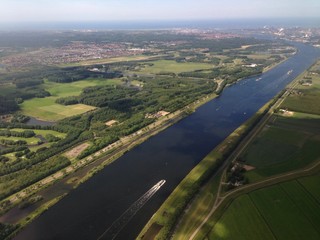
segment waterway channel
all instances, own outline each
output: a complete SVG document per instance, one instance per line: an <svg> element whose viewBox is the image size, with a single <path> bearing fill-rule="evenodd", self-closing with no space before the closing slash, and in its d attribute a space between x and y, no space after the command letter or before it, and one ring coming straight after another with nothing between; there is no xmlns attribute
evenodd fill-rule
<svg viewBox="0 0 320 240"><path fill-rule="evenodd" d="M147 193L161 180L165 180L164 184L136 211L128 219L117 233L115 239L134 239L146 223L177 185L200 160L233 131L249 118L262 106L284 88L291 81L310 66L320 55L320 50L306 45L294 43L298 50L297 54L285 62L262 75L242 80L235 84L226 88L219 97L198 108L196 112L174 125L146 141L123 156L74 190L23 230L15 239L20 240L24 239L41 240L57 239L61 240L68 239L86 240L93 239L112 239L112 235L108 235L108 230L133 205Z"/></svg>

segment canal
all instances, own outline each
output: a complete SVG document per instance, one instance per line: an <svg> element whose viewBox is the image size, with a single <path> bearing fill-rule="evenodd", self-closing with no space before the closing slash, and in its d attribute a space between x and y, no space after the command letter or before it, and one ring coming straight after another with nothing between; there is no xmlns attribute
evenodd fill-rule
<svg viewBox="0 0 320 240"><path fill-rule="evenodd" d="M285 62L262 75L242 80L235 84L226 88L219 97L198 108L196 112L174 125L146 141L123 156L74 190L62 200L47 211L27 227L15 238L16 240L27 239L37 240L66 239L88 240L93 239L111 239L110 229L114 227L122 216L127 215L126 220L121 222L121 226L116 229L117 239L134 239L146 223L179 183L198 162L233 131L249 118L262 106L284 88L289 83L311 65L320 55L320 51L310 46L294 43L298 49L298 53ZM129 217L127 213L132 206L139 206ZM139 202L145 195L150 197L141 204ZM157 187L159 183L161 181L161 187ZM152 190L152 195L148 194Z"/></svg>

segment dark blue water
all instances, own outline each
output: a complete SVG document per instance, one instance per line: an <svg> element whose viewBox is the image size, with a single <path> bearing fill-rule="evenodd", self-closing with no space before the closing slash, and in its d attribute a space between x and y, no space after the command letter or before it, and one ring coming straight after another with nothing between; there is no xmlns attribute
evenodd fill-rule
<svg viewBox="0 0 320 240"><path fill-rule="evenodd" d="M153 137L125 155L90 179L37 219L14 239L60 239L96 239L110 227L131 205L160 180L165 179L166 183L160 189L137 213L121 231L116 239L134 239L148 220L160 206L166 198L193 167L211 150L239 126L250 117L263 105L280 91L299 74L310 66L320 54L319 50L300 44L295 44L300 49L295 56L279 66L260 76L243 80L225 89L219 98L215 99L199 108L196 112L173 126ZM291 74L287 74L289 70L294 70ZM261 76L261 80L255 81ZM111 239L107 237L103 239Z"/></svg>

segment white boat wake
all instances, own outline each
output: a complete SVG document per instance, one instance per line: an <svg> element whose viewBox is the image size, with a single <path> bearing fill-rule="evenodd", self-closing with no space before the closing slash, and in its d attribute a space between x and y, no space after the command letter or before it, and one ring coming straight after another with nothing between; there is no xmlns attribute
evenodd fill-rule
<svg viewBox="0 0 320 240"><path fill-rule="evenodd" d="M131 219L143 206L161 187L165 184L166 180L161 180L150 189L144 194L126 210L118 219L114 221L112 225L96 240L107 239L114 239L125 226Z"/></svg>

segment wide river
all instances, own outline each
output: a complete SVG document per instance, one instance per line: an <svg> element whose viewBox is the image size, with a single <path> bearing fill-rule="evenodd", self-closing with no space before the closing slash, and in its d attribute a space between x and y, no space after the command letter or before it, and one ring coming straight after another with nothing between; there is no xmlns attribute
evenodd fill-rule
<svg viewBox="0 0 320 240"><path fill-rule="evenodd" d="M198 162L233 131L248 119L262 106L272 98L297 76L309 67L320 55L320 50L301 44L294 44L298 49L298 53L285 62L260 76L242 80L235 84L226 88L219 97L198 108L196 112L135 148L101 171L89 180L73 191L23 230L15 239L35 240L48 239L70 240L112 239L111 234L117 234L115 239L122 239L127 240L134 239L146 223L179 183ZM163 179L167 181L161 187L153 186Z"/></svg>

